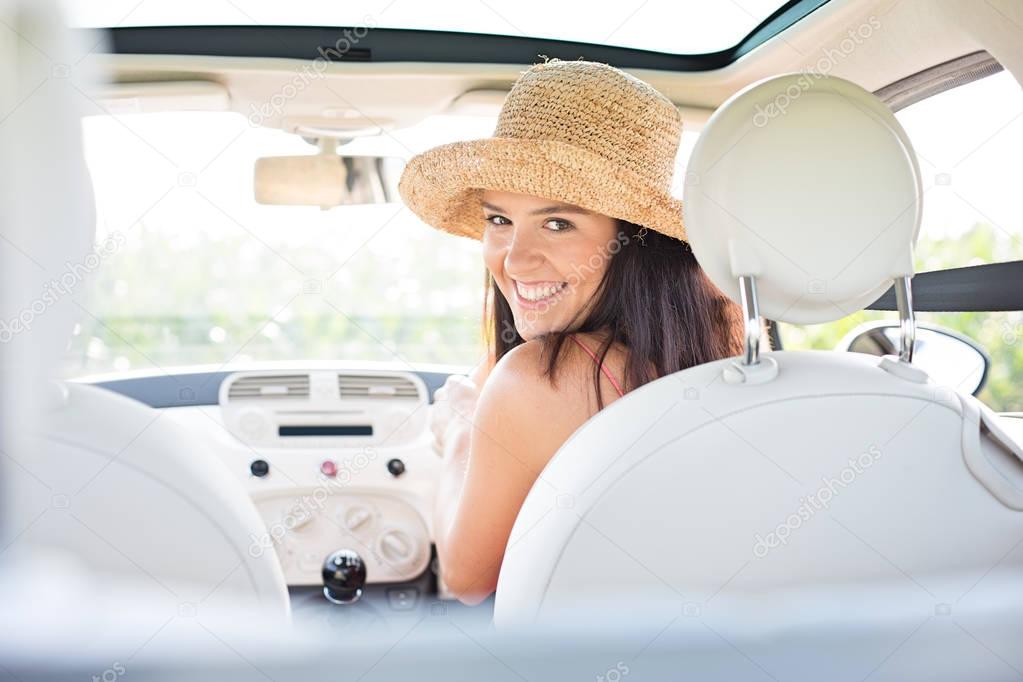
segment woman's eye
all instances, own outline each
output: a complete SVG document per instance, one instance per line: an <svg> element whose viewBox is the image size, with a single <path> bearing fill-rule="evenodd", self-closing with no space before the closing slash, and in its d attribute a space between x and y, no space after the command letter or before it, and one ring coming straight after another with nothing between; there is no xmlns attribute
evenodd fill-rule
<svg viewBox="0 0 1023 682"><path fill-rule="evenodd" d="M486 222L495 225L508 225L511 221L505 217L501 215L493 215L485 218Z"/></svg>
<svg viewBox="0 0 1023 682"><path fill-rule="evenodd" d="M556 232L568 230L574 227L570 222L562 219L552 218L545 222L544 226L548 229Z"/></svg>

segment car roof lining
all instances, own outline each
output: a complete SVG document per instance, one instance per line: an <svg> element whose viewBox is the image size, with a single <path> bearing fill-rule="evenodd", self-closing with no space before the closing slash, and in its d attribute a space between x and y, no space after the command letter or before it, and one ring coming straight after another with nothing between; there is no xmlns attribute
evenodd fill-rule
<svg viewBox="0 0 1023 682"><path fill-rule="evenodd" d="M681 107L687 107L699 115L683 118L688 129L699 129L708 114L737 91L755 81L779 73L802 70L820 62L820 55L837 54L827 73L852 80L868 90L878 91L951 61L986 50L1010 71L1023 69L1023 54L1017 58L1011 47L1016 37L1023 44L1023 30L1005 21L1004 11L967 5L961 0L938 7L927 0L832 0L721 69L698 71L681 71L661 68L625 67L630 72L650 83ZM462 96L473 91L507 92L525 66L538 60L525 58L521 64L396 61L345 61L329 63L308 88L288 103L290 116L320 115L325 105L338 105L337 92L364 114L406 126L433 114L443 113ZM309 61L282 57L242 57L166 54L135 54L102 52L89 57L111 73L115 82L128 83L180 80L217 82L230 91L230 109L247 116L253 107L279 93ZM835 54L848 44L849 27L863 26L872 21L883 28L883 34L864 40L852 50ZM623 48L604 48L621 55L641 53ZM502 97L489 97L495 115ZM266 120L263 125L279 126L280 121ZM542 42L532 41L534 49Z"/></svg>

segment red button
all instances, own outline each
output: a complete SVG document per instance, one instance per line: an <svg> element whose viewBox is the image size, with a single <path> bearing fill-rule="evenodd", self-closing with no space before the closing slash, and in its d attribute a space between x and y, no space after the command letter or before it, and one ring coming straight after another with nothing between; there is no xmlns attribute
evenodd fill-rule
<svg viewBox="0 0 1023 682"><path fill-rule="evenodd" d="M320 470L323 475L330 477L334 477L337 472L337 468L335 462L331 460L326 460L321 463Z"/></svg>

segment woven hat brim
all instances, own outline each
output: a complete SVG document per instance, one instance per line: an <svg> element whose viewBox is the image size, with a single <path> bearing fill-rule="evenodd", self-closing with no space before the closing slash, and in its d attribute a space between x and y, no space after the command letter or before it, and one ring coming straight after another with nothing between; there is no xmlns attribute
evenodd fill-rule
<svg viewBox="0 0 1023 682"><path fill-rule="evenodd" d="M572 204L615 218L626 220L681 240L687 240L682 218L682 202L660 188L652 187L635 173L602 157L564 142L492 137L484 139L451 143L433 148L412 158L407 165L399 182L399 192L406 205L425 223L456 235L481 240L485 224L480 199L481 190L510 191Z"/></svg>

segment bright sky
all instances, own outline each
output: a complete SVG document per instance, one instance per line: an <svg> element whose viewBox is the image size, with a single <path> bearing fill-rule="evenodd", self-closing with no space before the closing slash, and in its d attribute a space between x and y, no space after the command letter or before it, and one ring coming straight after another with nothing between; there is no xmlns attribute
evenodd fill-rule
<svg viewBox="0 0 1023 682"><path fill-rule="evenodd" d="M922 232L936 237L945 234L957 234L977 222L990 223L1005 235L1016 240L1016 258L1023 258L1023 203L1019 194L1023 181L1023 91L1007 70L995 75L924 100L900 112L897 116L909 135L919 160L924 183L924 217Z"/></svg>
<svg viewBox="0 0 1023 682"><path fill-rule="evenodd" d="M601 5L599 12L591 0L446 0L437 3L418 0L363 0L359 2L339 2L335 0L291 0L287 2L268 2L264 0L142 0L61 0L72 25L90 27L164 25L271 25L360 26L444 30L525 36L607 44L678 53L698 53L715 51L733 46L784 3L779 0L629 0Z"/></svg>

